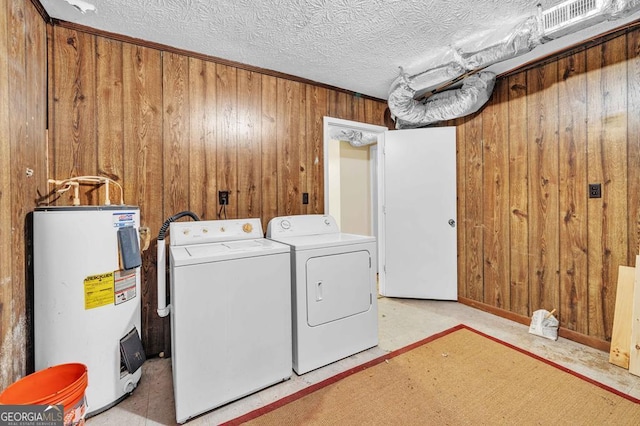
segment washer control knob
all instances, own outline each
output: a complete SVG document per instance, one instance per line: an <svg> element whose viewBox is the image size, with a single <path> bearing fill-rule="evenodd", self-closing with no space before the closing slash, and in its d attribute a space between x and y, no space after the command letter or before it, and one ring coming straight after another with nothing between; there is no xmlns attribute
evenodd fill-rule
<svg viewBox="0 0 640 426"><path fill-rule="evenodd" d="M190 233L190 229L188 228L184 228L183 230L183 234L185 235L189 235Z"/></svg>
<svg viewBox="0 0 640 426"><path fill-rule="evenodd" d="M286 230L289 229L290 229L291 225L290 221L286 220L282 220L280 223L281 228Z"/></svg>
<svg viewBox="0 0 640 426"><path fill-rule="evenodd" d="M253 229L253 227L250 223L246 223L242 226L242 230L246 233L251 233Z"/></svg>
<svg viewBox="0 0 640 426"><path fill-rule="evenodd" d="M327 218L325 218L324 221L325 225L329 226L331 225L331 221Z"/></svg>

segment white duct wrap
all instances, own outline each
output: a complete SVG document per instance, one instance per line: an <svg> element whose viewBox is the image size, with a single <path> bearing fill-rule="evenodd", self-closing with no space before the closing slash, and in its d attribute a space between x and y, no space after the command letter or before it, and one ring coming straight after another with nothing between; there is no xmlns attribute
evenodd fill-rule
<svg viewBox="0 0 640 426"><path fill-rule="evenodd" d="M406 74L401 68L399 77L391 84L388 100L388 105L397 129L421 127L438 122L462 117L478 111L491 97L496 77L492 72L478 72L491 65L525 54L540 44L606 20L611 20L628 16L640 10L640 0L605 0L598 12L582 20L570 23L560 30L544 31L541 14L529 17L518 23L505 33L493 32L488 36L452 49L445 54L445 63L412 75ZM453 89L437 92L438 88L453 87ZM461 80L461 87L458 80L465 75L469 75ZM426 99L419 99L426 95Z"/></svg>
<svg viewBox="0 0 640 426"><path fill-rule="evenodd" d="M457 51L458 62L450 62L443 66L411 76L402 73L391 86L388 103L391 112L395 120L397 129L419 127L446 120L462 117L478 111L488 100L492 93L495 81L495 74L488 72L473 74L463 79L461 88L435 93L422 102L416 99L420 91L429 90L443 84L452 82L466 72L472 72L527 52L535 47L539 39L537 18L530 18L507 33L505 37L486 48L471 52ZM443 80L438 81L433 77L439 77Z"/></svg>
<svg viewBox="0 0 640 426"><path fill-rule="evenodd" d="M415 90L418 95L422 92L432 91L436 89L445 82L450 82L465 74L466 70L458 54L456 60L447 63L437 68L431 69L412 76L410 79L405 79L409 87Z"/></svg>
<svg viewBox="0 0 640 426"><path fill-rule="evenodd" d="M493 44L488 40L484 45L490 46L471 52L460 52L464 67L468 70L477 70L521 55L530 51L540 43L541 35L539 21L537 17L530 17L520 24L517 25L502 38Z"/></svg>
<svg viewBox="0 0 640 426"><path fill-rule="evenodd" d="M617 19L623 17L628 16L634 13L640 9L640 0L610 0L609 2L610 4L606 10L606 15L608 20Z"/></svg>
<svg viewBox="0 0 640 426"><path fill-rule="evenodd" d="M341 128L337 127L330 130L330 137L333 139L347 142L354 147L358 147L373 144L377 142L377 133L365 132L347 128Z"/></svg>
<svg viewBox="0 0 640 426"><path fill-rule="evenodd" d="M395 115L396 129L412 128L468 115L479 110L488 100L492 93L495 81L495 74L488 72L480 72L464 79L461 89L440 92L421 102L413 98L415 91L406 84L400 83L397 88L390 93L388 100L391 112Z"/></svg>

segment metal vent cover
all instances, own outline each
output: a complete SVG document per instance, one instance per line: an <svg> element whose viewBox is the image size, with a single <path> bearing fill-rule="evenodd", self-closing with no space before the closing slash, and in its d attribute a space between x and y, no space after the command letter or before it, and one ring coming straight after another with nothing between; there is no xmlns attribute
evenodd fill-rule
<svg viewBox="0 0 640 426"><path fill-rule="evenodd" d="M599 13L603 7L604 0L571 0L560 4L542 12L542 21L544 33L548 34L580 21L587 19Z"/></svg>

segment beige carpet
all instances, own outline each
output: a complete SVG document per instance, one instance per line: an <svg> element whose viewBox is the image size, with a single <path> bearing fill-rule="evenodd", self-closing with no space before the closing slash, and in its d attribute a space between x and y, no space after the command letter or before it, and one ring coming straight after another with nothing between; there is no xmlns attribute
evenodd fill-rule
<svg viewBox="0 0 640 426"><path fill-rule="evenodd" d="M329 379L232 421L227 424L272 425L495 425L640 425L640 401L542 359L534 355L487 336L468 327L461 325Z"/></svg>

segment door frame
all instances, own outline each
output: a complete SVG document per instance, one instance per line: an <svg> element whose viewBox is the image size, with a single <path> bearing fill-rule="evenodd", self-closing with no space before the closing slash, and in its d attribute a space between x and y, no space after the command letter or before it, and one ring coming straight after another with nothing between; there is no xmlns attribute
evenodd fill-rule
<svg viewBox="0 0 640 426"><path fill-rule="evenodd" d="M377 135L389 130L387 127L337 118L328 116L323 116L323 149L324 183L324 210L325 214L329 214L329 166L328 162L329 154L329 142L335 138L330 137L332 129L341 128L348 130L362 131L368 133L373 133ZM376 170L372 170L372 181L370 198L373 202L377 197L377 189L378 181L375 176ZM372 206L371 213L372 235L378 234L375 226L378 208L377 206Z"/></svg>

